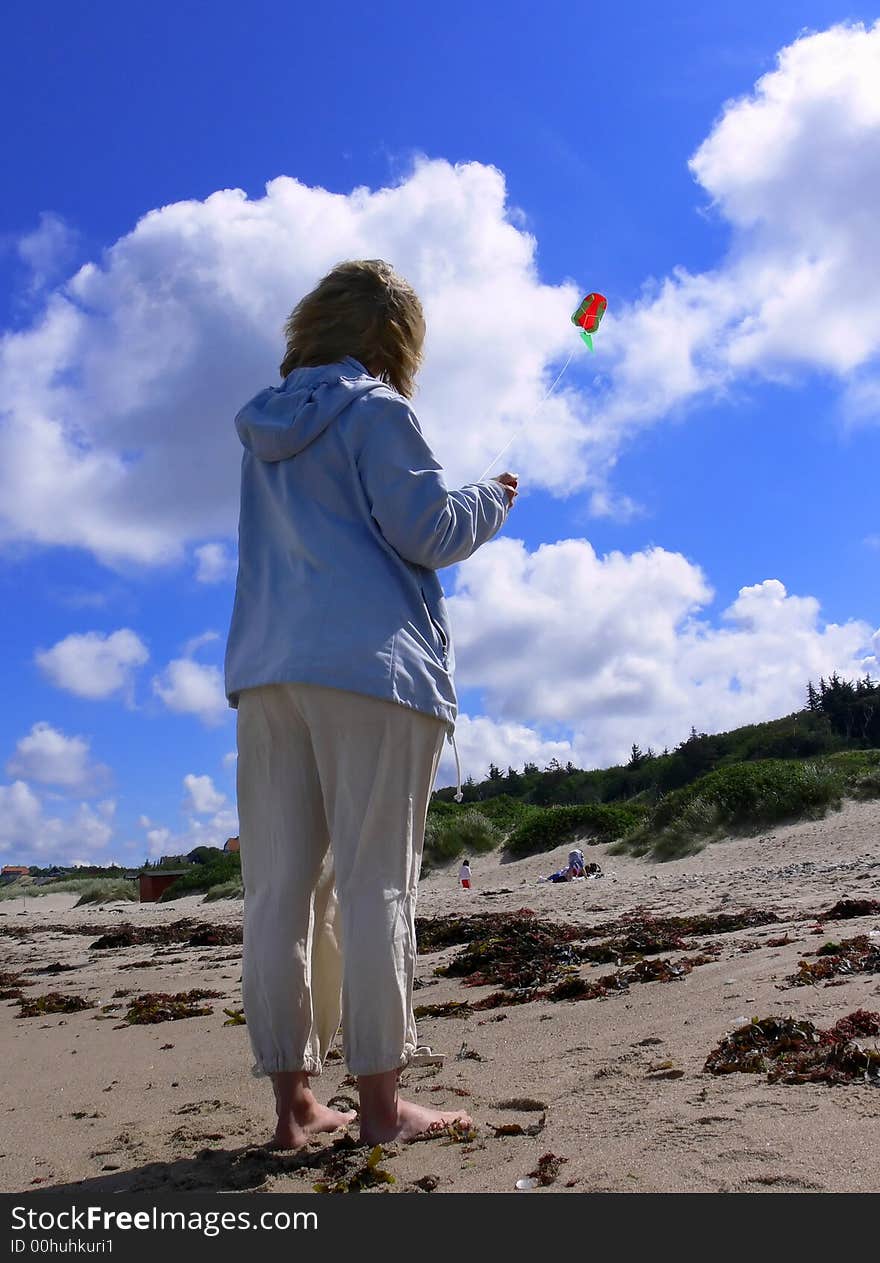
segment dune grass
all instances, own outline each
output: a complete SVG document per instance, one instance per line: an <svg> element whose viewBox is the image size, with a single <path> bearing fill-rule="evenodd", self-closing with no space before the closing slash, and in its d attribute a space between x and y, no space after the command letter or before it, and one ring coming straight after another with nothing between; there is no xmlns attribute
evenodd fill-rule
<svg viewBox="0 0 880 1263"><path fill-rule="evenodd" d="M515 858L551 850L568 841L581 840L596 844L612 842L635 829L643 818L646 809L642 804L624 803L556 806L539 809L510 834L505 843L505 851Z"/></svg>
<svg viewBox="0 0 880 1263"><path fill-rule="evenodd" d="M871 762L851 758L848 763L826 758L822 760L760 760L720 768L675 791L664 795L645 817L644 821L610 848L610 854L646 855L655 860L673 859L699 851L707 843L729 834L747 835L778 824L823 817L830 808L839 809L844 795L873 774ZM867 752L845 752L849 755Z"/></svg>
<svg viewBox="0 0 880 1263"><path fill-rule="evenodd" d="M450 862L463 855L483 854L497 848L503 839L503 830L481 811L471 807L463 809L458 807L452 812L430 813L426 825L422 867L426 871Z"/></svg>
<svg viewBox="0 0 880 1263"><path fill-rule="evenodd" d="M204 894L203 902L211 902L223 899L242 899L244 895L243 883L240 876L211 887Z"/></svg>
<svg viewBox="0 0 880 1263"><path fill-rule="evenodd" d="M31 878L0 887L0 899L12 899L24 897L37 897L60 893L78 893L80 897L75 906L105 902L113 900L139 901L138 883L117 877L99 878L91 876L82 878L68 877L37 886Z"/></svg>
<svg viewBox="0 0 880 1263"><path fill-rule="evenodd" d="M83 882L80 892L80 896L75 906L101 903L118 900L134 902L139 901L139 884L135 881L117 878L109 879L92 879Z"/></svg>
<svg viewBox="0 0 880 1263"><path fill-rule="evenodd" d="M19 879L12 882L8 882L0 885L0 900L11 900L34 896L48 892L46 887L35 888L31 879L23 881Z"/></svg>

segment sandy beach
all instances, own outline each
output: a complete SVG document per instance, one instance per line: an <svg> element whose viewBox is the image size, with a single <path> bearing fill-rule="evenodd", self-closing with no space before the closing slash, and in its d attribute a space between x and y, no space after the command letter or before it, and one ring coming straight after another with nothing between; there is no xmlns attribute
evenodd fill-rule
<svg viewBox="0 0 880 1263"><path fill-rule="evenodd" d="M866 1080L840 1084L768 1082L766 1073L707 1074L705 1060L726 1034L756 1016L806 1019L824 1030L858 1009L880 1012L880 973L861 971L798 987L788 980L820 945L880 930L880 914L818 921L839 900L880 898L880 803L847 803L824 820L780 827L758 837L718 842L695 856L660 865L580 843L605 872L601 879L554 886L537 882L564 862L569 847L507 864L494 855L473 860L473 889L459 889L456 867L426 876L420 888L419 917L432 918L529 910L561 926L596 927L636 912L681 917L756 909L777 919L731 932L693 935L684 951L664 951L649 959L702 961L671 981L637 982L598 998L527 1002L420 1020L420 1041L446 1056L445 1065L408 1068L403 1091L440 1108L467 1108L477 1124L477 1135L386 1147L380 1166L394 1178L376 1191L512 1191L551 1154L554 1181L521 1195L600 1191L878 1191L879 1090ZM206 903L197 895L167 904L112 904L75 908L74 894L0 902L0 967L29 998L55 991L84 998L91 1007L75 1012L21 1017L18 999L0 1000L0 1045L5 1069L0 1132L0 1189L9 1192L307 1191L363 1164L367 1151L341 1148L338 1137L322 1137L297 1154L267 1148L274 1123L270 1083L253 1075L245 1025L228 1023L227 1010L240 1009L240 947L241 901ZM500 989L434 973L465 950L457 944L419 957L416 1004L474 1003ZM220 993L203 1001L210 1014L132 1026L123 1020L129 1002L142 993L180 993L195 988ZM168 935L179 940L94 949L97 937L121 927L170 927L183 920L193 923ZM314 1084L320 1099L355 1094L340 1056ZM189 945L192 929L206 924L229 931L225 945ZM615 964L583 964L576 975L588 981L616 972Z"/></svg>

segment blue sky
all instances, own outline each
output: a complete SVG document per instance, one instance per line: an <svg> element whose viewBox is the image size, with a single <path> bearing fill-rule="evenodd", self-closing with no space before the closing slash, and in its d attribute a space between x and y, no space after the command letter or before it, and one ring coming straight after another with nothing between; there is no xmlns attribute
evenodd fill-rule
<svg viewBox="0 0 880 1263"><path fill-rule="evenodd" d="M0 591L4 612L0 862L138 861L234 831L234 717L216 706L216 682L232 602L237 454L228 434L236 407L275 373L279 323L325 259L385 254L425 295L430 328L423 401L426 429L454 482L477 477L519 414L529 425L503 466L519 471L524 489L502 539L444 577L456 636L465 773L563 755L584 766L614 762L632 743L671 745L696 726L716 730L794 710L807 677L874 667L880 618L876 472L880 438L880 302L866 282L880 237L866 210L880 186L863 144L878 145L877 5L747 0L738 6L525 4L334 6L334 14L284 4L20 5L6 19L0 59L6 192L0 227L0 319L6 332L0 497ZM591 288L609 296L609 314L594 358L578 351L553 410L534 406L569 351L571 295ZM240 204L207 201L222 189L241 189L260 214L243 229ZM558 600L557 562L578 576L569 600ZM312 192L303 198L265 185L282 176ZM213 380L210 411L194 419L206 374ZM454 328L463 312L475 323L464 350ZM518 651L505 642L505 621L522 629ZM273 318L258 336L251 312L265 308ZM128 468L148 456L130 485L112 463ZM482 599L498 583L511 605ZM240 261L253 239L254 269Z"/></svg>

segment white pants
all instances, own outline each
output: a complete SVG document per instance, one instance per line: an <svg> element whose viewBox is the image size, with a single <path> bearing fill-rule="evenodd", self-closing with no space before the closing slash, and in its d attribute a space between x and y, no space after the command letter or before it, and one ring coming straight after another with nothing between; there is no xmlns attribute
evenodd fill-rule
<svg viewBox="0 0 880 1263"><path fill-rule="evenodd" d="M405 1067L417 1045L412 996L416 953L414 915L427 811L446 731L443 720L390 701L310 684L285 682L241 691L237 715L237 781L241 860L244 888L243 1005L258 1076L287 1070L318 1074L342 1020L344 1056L351 1074L368 1075Z"/></svg>

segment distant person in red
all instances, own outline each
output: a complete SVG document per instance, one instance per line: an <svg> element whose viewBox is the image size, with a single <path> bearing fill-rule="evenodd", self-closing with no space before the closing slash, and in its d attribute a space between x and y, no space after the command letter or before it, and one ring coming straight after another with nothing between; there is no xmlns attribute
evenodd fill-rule
<svg viewBox="0 0 880 1263"><path fill-rule="evenodd" d="M469 860L465 859L460 866L459 876L461 885L464 889L470 889L471 885L471 873Z"/></svg>

